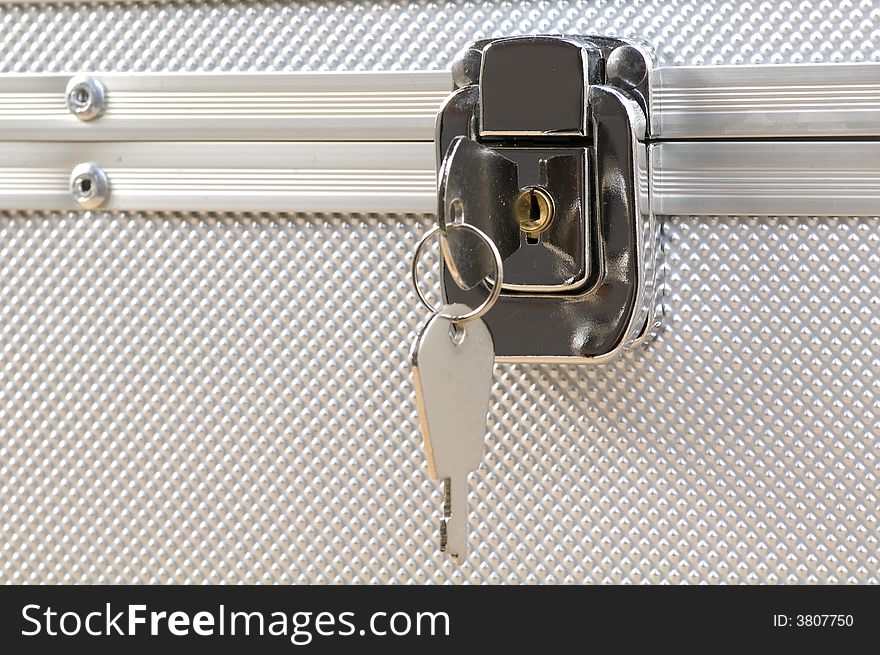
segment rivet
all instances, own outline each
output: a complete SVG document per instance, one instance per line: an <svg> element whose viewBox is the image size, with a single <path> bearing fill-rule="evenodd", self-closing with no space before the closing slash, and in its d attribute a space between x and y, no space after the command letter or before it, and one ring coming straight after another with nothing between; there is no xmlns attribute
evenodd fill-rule
<svg viewBox="0 0 880 655"><path fill-rule="evenodd" d="M90 76L76 76L69 81L66 91L67 104L70 112L82 121L90 121L102 115L106 108L107 92L103 84L95 78Z"/></svg>
<svg viewBox="0 0 880 655"><path fill-rule="evenodd" d="M96 209L104 203L109 195L109 181L103 169L93 163L81 163L74 168L70 176L70 190L76 202L84 209Z"/></svg>

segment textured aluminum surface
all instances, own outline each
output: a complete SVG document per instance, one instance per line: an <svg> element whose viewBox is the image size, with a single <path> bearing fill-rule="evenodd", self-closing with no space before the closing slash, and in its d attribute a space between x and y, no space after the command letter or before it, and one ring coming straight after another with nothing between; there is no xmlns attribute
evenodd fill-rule
<svg viewBox="0 0 880 655"><path fill-rule="evenodd" d="M15 4L5 0L2 6L2 72L67 71L353 70L446 69L460 50L478 39L533 33L600 33L639 38L653 45L659 65L814 63L880 61L880 47L876 42L880 13L874 0L803 0L783 4L737 0L723 3L695 0L595 1L589 0L407 2L348 2L239 0L111 2L42 2Z"/></svg>
<svg viewBox="0 0 880 655"><path fill-rule="evenodd" d="M430 217L127 214L129 213L3 214L0 227L0 579L9 582L523 582L645 581L698 582L878 582L878 402L880 395L880 218L667 217L664 328L650 347L603 368L497 365L484 465L471 481L471 556L460 568L435 553L441 489L427 479L407 361L412 338L425 317L408 282L408 258ZM880 13L872 2L772 4L657 1L640 6L583 3L420 5L233 3L5 7L1 27L5 71L444 67L464 44L478 37L535 31L612 32L643 36L655 44L662 64L880 60Z"/></svg>

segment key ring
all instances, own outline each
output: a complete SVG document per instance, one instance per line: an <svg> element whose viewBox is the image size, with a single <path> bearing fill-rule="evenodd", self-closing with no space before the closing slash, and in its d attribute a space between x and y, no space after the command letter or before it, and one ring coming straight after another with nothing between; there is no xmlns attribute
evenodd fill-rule
<svg viewBox="0 0 880 655"><path fill-rule="evenodd" d="M463 323L480 318L490 311L500 296L502 287L503 265L500 253L494 242L481 230L467 223L456 223L449 226L449 229L464 229L476 235L488 245L494 258L496 270L495 282L484 302L471 311L460 315L452 315L444 313L429 302L419 286L417 268L420 257L426 243L441 229L439 225L435 225L420 239L415 250L411 270L413 284L417 295L420 300L433 314L437 314L455 323Z"/></svg>

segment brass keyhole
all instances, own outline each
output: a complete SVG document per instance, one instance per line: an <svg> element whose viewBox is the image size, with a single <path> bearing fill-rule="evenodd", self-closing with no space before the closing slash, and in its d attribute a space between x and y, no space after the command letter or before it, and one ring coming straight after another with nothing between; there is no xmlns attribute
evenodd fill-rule
<svg viewBox="0 0 880 655"><path fill-rule="evenodd" d="M527 186L521 190L514 202L514 213L521 230L529 237L535 238L549 227L552 221L555 209L553 199L545 189L535 186Z"/></svg>

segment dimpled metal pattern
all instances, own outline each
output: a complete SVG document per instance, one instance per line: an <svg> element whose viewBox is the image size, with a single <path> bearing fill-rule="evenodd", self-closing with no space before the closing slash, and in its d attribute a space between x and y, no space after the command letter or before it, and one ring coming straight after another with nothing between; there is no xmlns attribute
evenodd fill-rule
<svg viewBox="0 0 880 655"><path fill-rule="evenodd" d="M447 68L458 52L475 39L532 33L602 33L639 38L653 44L661 64L796 63L846 61L880 61L880 8L874 0L816 0L773 2L719 2L692 0L609 1L469 2L303 2L227 1L172 2L44 2L3 6L0 42L3 72L63 71L274 70L346 70Z"/></svg>
<svg viewBox="0 0 880 655"><path fill-rule="evenodd" d="M484 465L471 479L471 556L460 568L437 554L440 486L427 479L408 365L410 343L426 317L408 281L409 258L430 217L72 213L0 215L0 578L5 582L878 582L878 404L880 393L880 218L673 217L665 221L664 327L651 345L605 367L497 365ZM284 6L280 3L118 4L6 7L1 27L5 70L117 70L443 67L464 43L480 36L531 31L622 32L652 39L665 63L877 60L880 16L873 3L654 3L631 8L626 4L522 4Z"/></svg>

